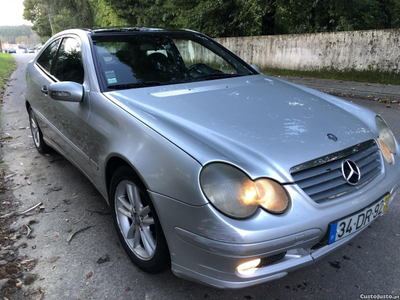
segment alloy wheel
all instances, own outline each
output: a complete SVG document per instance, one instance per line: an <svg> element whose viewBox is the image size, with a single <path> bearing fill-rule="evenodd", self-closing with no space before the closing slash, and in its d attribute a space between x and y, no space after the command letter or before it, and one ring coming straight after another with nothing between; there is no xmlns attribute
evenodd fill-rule
<svg viewBox="0 0 400 300"><path fill-rule="evenodd" d="M118 226L126 243L137 257L142 260L149 260L153 257L156 250L157 242L154 219L149 205L141 194L138 187L132 182L127 180L122 180L117 186L115 196L114 203Z"/></svg>
<svg viewBox="0 0 400 300"><path fill-rule="evenodd" d="M34 142L36 146L36 147L40 147L40 137L39 128L33 115L33 113L31 113L30 119L31 131Z"/></svg>

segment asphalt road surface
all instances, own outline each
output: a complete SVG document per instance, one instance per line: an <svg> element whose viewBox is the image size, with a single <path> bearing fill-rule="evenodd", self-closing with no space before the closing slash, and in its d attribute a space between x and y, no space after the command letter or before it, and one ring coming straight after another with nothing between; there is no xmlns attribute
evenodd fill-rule
<svg viewBox="0 0 400 300"><path fill-rule="evenodd" d="M171 271L156 275L145 274L133 265L118 242L107 204L94 187L76 168L55 152L44 155L37 153L32 141L24 97L26 87L25 70L28 61L34 58L33 54L13 55L19 67L13 74L5 95L1 114L3 135L9 134L14 139L7 140L3 146L4 161L8 169L8 174L16 174L12 179L13 199L18 205L18 210L22 211L40 202L44 203L44 208L25 218L19 217L13 226L17 229L32 220L38 221L30 226L33 231L28 239L24 234L18 243L26 242L28 246L20 249L20 255L36 259L36 265L30 273L37 275L37 279L29 286L23 286L17 297L38 299L40 293L32 294L40 288L44 293L44 299L223 299L360 299L360 294L385 294L400 295L400 194L386 216L376 220L371 226L345 246L311 266L296 271L279 280L240 290L219 290L177 278ZM398 139L400 139L400 106L388 108L382 103L351 98L350 100L381 114L388 122ZM67 241L71 234L88 226L92 227L75 235L69 243ZM105 262L99 263L101 257Z"/></svg>

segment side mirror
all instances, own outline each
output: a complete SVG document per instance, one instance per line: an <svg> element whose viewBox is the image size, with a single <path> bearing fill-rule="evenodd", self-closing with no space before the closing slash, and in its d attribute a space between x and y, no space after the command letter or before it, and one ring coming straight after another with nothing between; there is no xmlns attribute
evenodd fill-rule
<svg viewBox="0 0 400 300"><path fill-rule="evenodd" d="M253 69L259 73L260 73L260 70L258 66L254 65L250 65Z"/></svg>
<svg viewBox="0 0 400 300"><path fill-rule="evenodd" d="M58 82L50 84L49 89L49 95L52 99L61 101L76 102L81 102L83 98L84 91L83 89L83 85L79 84L75 82L70 82L66 81L68 82Z"/></svg>

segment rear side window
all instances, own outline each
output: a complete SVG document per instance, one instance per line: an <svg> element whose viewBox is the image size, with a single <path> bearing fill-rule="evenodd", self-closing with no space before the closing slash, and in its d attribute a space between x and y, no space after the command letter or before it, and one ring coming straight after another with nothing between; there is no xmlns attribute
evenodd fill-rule
<svg viewBox="0 0 400 300"><path fill-rule="evenodd" d="M76 82L82 84L84 80L84 70L82 61L81 50L80 42L74 38L64 38L61 45L56 59L54 63L53 75L60 81L71 81Z"/></svg>
<svg viewBox="0 0 400 300"><path fill-rule="evenodd" d="M38 59L37 62L37 63L47 71L50 73L52 64L52 62L56 54L58 45L59 44L59 40L55 40L57 41L52 42L45 50Z"/></svg>

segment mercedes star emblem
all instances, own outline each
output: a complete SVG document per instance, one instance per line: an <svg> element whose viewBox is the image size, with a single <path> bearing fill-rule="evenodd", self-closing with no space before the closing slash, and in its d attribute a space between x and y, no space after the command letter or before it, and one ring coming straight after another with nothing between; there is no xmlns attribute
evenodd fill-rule
<svg viewBox="0 0 400 300"><path fill-rule="evenodd" d="M351 160L347 159L349 160L345 160L342 164L342 174L347 183L351 185L356 185L359 181L361 177L361 173L359 168L356 164L356 163Z"/></svg>

